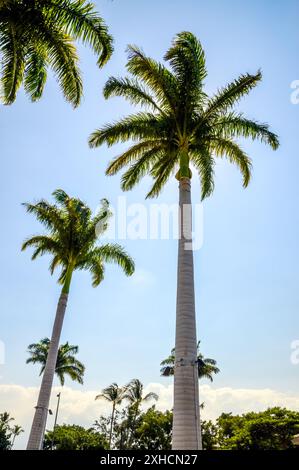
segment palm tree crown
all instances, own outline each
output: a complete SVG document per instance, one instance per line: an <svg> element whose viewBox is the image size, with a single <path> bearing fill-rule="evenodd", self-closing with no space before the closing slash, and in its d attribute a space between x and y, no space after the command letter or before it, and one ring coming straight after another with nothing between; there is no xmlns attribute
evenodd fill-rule
<svg viewBox="0 0 299 470"><path fill-rule="evenodd" d="M78 67L78 56L74 41L79 40L89 45L98 57L98 66L102 67L112 55L112 39L103 20L96 12L93 4L85 0L2 0L0 7L0 51L3 63L2 82L2 97L4 104L10 104L15 101L17 92L23 82L25 91L34 102L42 96L47 76L47 69L51 68L55 74L66 99L75 106L79 105L82 94L82 83L80 71Z"/></svg>
<svg viewBox="0 0 299 470"><path fill-rule="evenodd" d="M110 214L108 200L103 200L100 211L93 217L89 208L79 198L72 198L59 188L53 194L56 204L51 204L44 200L34 204L24 203L27 211L34 214L39 221L46 227L48 233L44 235L36 235L26 240L22 246L22 251L29 247L34 247L33 260L45 254L50 254L52 258L50 265L50 271L52 275L56 267L61 267L59 282L64 285L66 293L68 290L73 270L87 270L91 272L94 287L98 286L103 279L105 262L113 262L118 264L124 271L126 275L131 275L134 271L134 262L121 246L117 244L108 244L97 246L97 237L104 233L108 226L108 221Z"/></svg>
<svg viewBox="0 0 299 470"><path fill-rule="evenodd" d="M78 353L78 346L70 345L68 342L59 346L55 372L58 377L61 384L63 386L65 382L65 375L69 376L73 381L77 381L78 383L83 384L83 378L85 370L85 366L74 356ZM45 368L50 344L50 338L44 338L38 343L33 343L28 346L28 351L30 356L26 361L26 363L37 363L41 364L40 376L43 373Z"/></svg>
<svg viewBox="0 0 299 470"><path fill-rule="evenodd" d="M139 408L139 406L142 402L146 402L152 399L157 400L158 400L158 396L155 392L150 392L144 396L143 391L143 385L140 380L136 379L134 379L130 381L130 382L126 387L126 389L124 397L129 402L129 406L134 406L138 408Z"/></svg>
<svg viewBox="0 0 299 470"><path fill-rule="evenodd" d="M110 146L118 142L136 141L131 147L111 162L107 169L107 174L112 175L129 165L122 177L122 190L130 190L145 174L150 174L154 182L146 197L154 197L158 195L171 175L175 172L178 179L191 176L191 164L200 175L202 199L210 195L214 187L214 175L215 157L225 157L239 168L243 177L244 188L248 185L251 173L251 160L234 138L247 137L258 139L276 149L279 145L277 136L269 130L269 126L247 118L233 110L238 101L258 84L262 77L260 70L255 74L244 74L220 90L212 97L208 97L204 90L204 81L207 75L204 52L200 43L191 32L182 32L176 36L164 58L169 63L170 69L147 56L137 46L129 46L127 69L131 76L123 78L110 77L104 88L104 97L122 96L134 105L140 105L147 109L96 130L90 137L89 143L92 148L105 143Z"/></svg>
<svg viewBox="0 0 299 470"><path fill-rule="evenodd" d="M120 387L117 383L112 383L111 385L101 391L103 392L95 397L96 400L100 399L104 399L112 403L116 406L120 404L121 404L122 400L124 399L125 389L124 387Z"/></svg>
<svg viewBox="0 0 299 470"><path fill-rule="evenodd" d="M213 379L213 375L219 373L220 369L217 366L216 360L209 358L205 358L199 349L200 347L200 340L197 344L197 353L198 375L198 379L204 378L208 378L212 383ZM162 376L166 376L166 377L174 375L175 357L175 348L172 348L170 356L161 362L161 366L163 366L160 371Z"/></svg>

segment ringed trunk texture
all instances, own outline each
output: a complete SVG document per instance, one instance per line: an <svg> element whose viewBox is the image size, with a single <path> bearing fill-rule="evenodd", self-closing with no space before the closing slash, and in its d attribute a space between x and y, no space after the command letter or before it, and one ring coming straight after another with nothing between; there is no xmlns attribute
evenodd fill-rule
<svg viewBox="0 0 299 470"><path fill-rule="evenodd" d="M177 299L176 316L175 365L174 372L174 396L172 449L177 450L201 450L202 448L199 407L198 375L197 358L196 318L195 311L194 276L192 241L191 184L190 178L181 178L179 184L179 215L180 233L178 245Z"/></svg>
<svg viewBox="0 0 299 470"><path fill-rule="evenodd" d="M65 312L67 304L68 294L62 292L59 299L52 334L47 360L39 393L38 400L31 429L27 447L27 450L42 450L49 405L51 392L56 366L60 338Z"/></svg>

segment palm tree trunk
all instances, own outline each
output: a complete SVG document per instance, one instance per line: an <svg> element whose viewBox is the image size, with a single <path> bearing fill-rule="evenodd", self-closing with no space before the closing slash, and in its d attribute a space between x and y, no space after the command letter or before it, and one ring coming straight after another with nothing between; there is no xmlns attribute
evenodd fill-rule
<svg viewBox="0 0 299 470"><path fill-rule="evenodd" d="M111 450L112 435L113 431L114 418L115 412L115 403L113 403L111 419L110 431L109 438L109 450Z"/></svg>
<svg viewBox="0 0 299 470"><path fill-rule="evenodd" d="M40 389L39 395L29 438L27 448L27 450L38 450L42 449L43 440L45 431L47 416L51 392L55 371L60 339L61 332L68 299L68 289L64 288L61 293L58 304L52 334L50 345L45 368Z"/></svg>
<svg viewBox="0 0 299 470"><path fill-rule="evenodd" d="M202 449L199 409L197 354L196 324L195 307L194 280L193 254L191 241L192 235L191 190L191 182L189 178L185 177L180 179L179 186L180 233L178 247L177 297L175 357L174 380L173 438L172 446L173 450L193 450Z"/></svg>

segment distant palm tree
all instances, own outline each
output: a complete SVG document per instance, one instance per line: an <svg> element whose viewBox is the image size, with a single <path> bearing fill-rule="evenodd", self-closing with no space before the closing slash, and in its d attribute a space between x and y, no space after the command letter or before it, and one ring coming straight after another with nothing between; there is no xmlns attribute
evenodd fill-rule
<svg viewBox="0 0 299 470"><path fill-rule="evenodd" d="M61 385L63 386L65 382L65 376L68 375L73 381L77 381L78 383L83 384L83 379L85 367L75 356L79 350L78 346L70 345L68 342L59 346L56 364L55 372L59 379ZM28 346L28 351L31 357L26 360L26 363L38 363L42 365L39 375L42 375L45 369L47 359L50 345L50 338L44 338L38 343L33 343Z"/></svg>
<svg viewBox="0 0 299 470"><path fill-rule="evenodd" d="M134 271L134 262L120 245L114 244L97 245L98 236L104 233L108 226L108 221L110 214L108 202L103 199L101 209L98 214L93 217L90 209L79 199L68 196L63 190L59 189L52 193L57 204L51 204L44 200L34 204L25 204L27 211L35 215L37 219L45 226L47 234L34 236L25 241L22 247L23 251L29 247L34 247L32 259L49 253L52 257L50 265L51 275L57 267L61 268L59 282L62 286L61 294L58 303L47 360L44 372L33 422L27 448L32 449L41 449L42 445L49 402L58 353L60 337L73 273L77 270L86 270L91 273L94 287L98 286L104 278L104 263L111 262L118 264L124 271L126 275L131 275Z"/></svg>
<svg viewBox="0 0 299 470"><path fill-rule="evenodd" d="M124 191L132 189L146 174L152 177L153 185L147 195L148 199L158 196L171 176L175 175L179 183L179 233L176 325L174 394L173 449L202 449L199 409L197 366L197 351L192 234L191 185L192 170L200 176L202 200L213 193L215 157L226 158L241 170L244 188L249 184L251 173L251 160L235 139L240 137L258 139L276 149L279 144L277 136L269 130L268 126L249 119L233 110L239 100L250 92L262 80L261 72L242 75L219 91L212 97L208 97L204 89L204 81L207 75L204 50L198 40L191 32L182 32L176 36L165 56L170 65L170 69L146 55L137 46L129 46L127 68L131 76L123 78L110 78L104 88L104 97L122 96L133 104L142 106L146 109L97 129L89 138L90 147L98 147L105 143L109 146L121 142L133 142L128 149L110 163L105 173L112 176L129 165L122 177L121 186Z"/></svg>
<svg viewBox="0 0 299 470"><path fill-rule="evenodd" d="M15 425L11 428L12 438L11 444L11 448L12 450L16 437L17 437L22 433L24 432L23 428L19 425Z"/></svg>
<svg viewBox="0 0 299 470"><path fill-rule="evenodd" d="M143 391L143 385L139 379L133 379L126 385L126 389L124 397L129 403L129 410L132 414L132 420L131 431L130 436L128 442L128 446L130 449L134 435L137 417L139 412L140 407L142 404L151 400L158 400L158 396L155 392L150 392L144 396Z"/></svg>
<svg viewBox="0 0 299 470"><path fill-rule="evenodd" d="M14 419L14 418L10 416L11 415L7 412L4 412L0 413L0 429L6 428L10 427L10 423L15 420Z"/></svg>
<svg viewBox="0 0 299 470"><path fill-rule="evenodd" d="M109 402L112 403L112 410L110 427L109 436L109 449L111 449L112 436L115 417L115 413L117 405L119 405L122 403L126 389L124 387L120 387L117 383L112 383L111 385L101 391L103 392L95 397L96 400L100 399L104 399Z"/></svg>
<svg viewBox="0 0 299 470"><path fill-rule="evenodd" d="M82 82L81 75L78 65L78 58L75 41L80 40L85 44L89 45L98 58L98 66L102 67L112 55L112 39L103 20L94 9L94 5L86 0L2 0L0 4L0 53L2 57L2 76L3 94L2 99L5 105L15 102L17 92L21 85L24 84L25 91L34 102L42 96L47 77L47 69L51 68L58 81L66 99L75 106L79 104L82 97Z"/></svg>
<svg viewBox="0 0 299 470"><path fill-rule="evenodd" d="M205 358L199 349L200 347L200 340L197 344L197 353L198 375L198 379L204 378L208 378L212 383L213 379L213 375L219 373L220 369L217 366L216 360L209 358ZM168 377L174 375L175 359L175 348L172 348L170 356L161 362L161 366L163 366L160 371L162 376Z"/></svg>

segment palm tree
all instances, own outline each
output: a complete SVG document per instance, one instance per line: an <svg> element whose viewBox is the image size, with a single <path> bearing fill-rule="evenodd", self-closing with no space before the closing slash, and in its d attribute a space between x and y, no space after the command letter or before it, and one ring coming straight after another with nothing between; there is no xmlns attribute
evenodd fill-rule
<svg viewBox="0 0 299 470"><path fill-rule="evenodd" d="M111 449L112 436L115 416L115 413L117 405L120 405L124 398L125 391L126 391L124 387L120 387L117 383L112 383L111 385L101 391L103 392L95 397L96 400L100 399L104 399L109 402L112 403L112 410L110 427L109 438L109 449Z"/></svg>
<svg viewBox="0 0 299 470"><path fill-rule="evenodd" d="M97 237L106 231L110 214L108 201L103 199L101 209L93 218L89 208L79 198L72 198L59 188L53 194L56 204L51 204L44 199L32 205L26 202L25 206L28 212L34 214L39 221L45 226L47 233L43 235L36 235L26 240L22 247L22 251L29 247L34 247L33 260L45 254L50 254L52 258L50 265L50 271L52 275L56 267L62 268L59 280L62 288L58 304L46 363L27 449L40 449L42 445L51 391L57 360L61 332L73 273L77 270L88 270L91 274L94 287L98 286L104 278L104 263L113 262L119 265L124 271L126 275L131 275L134 271L134 263L122 247L116 244L107 244L97 247Z"/></svg>
<svg viewBox="0 0 299 470"><path fill-rule="evenodd" d="M2 82L3 94L2 99L5 104L10 104L15 101L18 90L23 83L25 91L34 102L42 96L47 77L47 70L51 68L57 79L65 97L74 107L78 106L82 97L82 82L81 75L78 65L78 56L75 44L75 40L81 40L84 44L89 45L97 56L97 63L100 68L107 62L112 53L112 39L103 20L94 9L94 5L87 0L2 0L0 7L0 54L2 54Z"/></svg>
<svg viewBox="0 0 299 470"><path fill-rule="evenodd" d="M12 450L16 437L17 437L23 432L24 432L23 428L19 425L14 425L11 430L12 435L11 448Z"/></svg>
<svg viewBox="0 0 299 470"><path fill-rule="evenodd" d="M279 144L277 136L270 131L267 125L247 118L233 110L235 104L261 81L262 76L260 71L255 74L244 74L209 98L204 90L204 81L207 75L204 52L200 43L191 32L182 32L176 36L164 59L169 62L170 68L148 57L137 46L129 46L127 68L131 76L124 78L110 78L104 88L104 97L122 96L135 105L141 105L147 109L100 128L91 135L89 142L91 147L97 147L105 143L109 146L119 142L134 141L129 148L109 164L106 173L112 175L129 165L122 177L122 190L130 190L146 175L150 175L154 182L146 197L150 198L158 196L169 178L174 174L179 182L180 235L179 239L175 354L173 449L202 449L199 413L198 381L193 256L191 238L192 229L191 212L191 166L199 175L202 199L212 194L214 186L214 175L215 157L225 157L241 170L244 188L248 185L251 174L251 160L234 139L240 137L258 139L277 150Z"/></svg>
<svg viewBox="0 0 299 470"><path fill-rule="evenodd" d="M209 379L212 383L213 379L213 375L219 373L220 369L217 366L216 360L209 358L205 358L199 349L200 347L200 341L198 341L197 346L197 353L198 375L198 379L205 378ZM160 371L162 376L168 377L174 375L175 361L175 348L173 348L170 355L166 359L161 362L161 366L163 366Z"/></svg>
<svg viewBox="0 0 299 470"><path fill-rule="evenodd" d="M57 357L55 372L60 382L61 386L63 386L65 382L65 375L69 376L73 381L77 381L78 383L83 384L83 379L85 367L75 356L79 350L78 346L70 345L68 342L59 346ZM28 351L30 356L26 361L26 363L38 363L42 365L39 375L42 375L45 369L48 354L50 345L50 338L44 338L38 343L33 343L28 346Z"/></svg>
<svg viewBox="0 0 299 470"><path fill-rule="evenodd" d="M140 407L142 403L145 403L151 400L158 400L158 396L155 392L150 392L144 396L143 391L143 385L139 379L133 379L126 385L126 389L124 397L129 403L129 410L132 415L132 423L130 436L128 440L128 448L130 448L134 435L136 422Z"/></svg>

